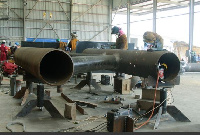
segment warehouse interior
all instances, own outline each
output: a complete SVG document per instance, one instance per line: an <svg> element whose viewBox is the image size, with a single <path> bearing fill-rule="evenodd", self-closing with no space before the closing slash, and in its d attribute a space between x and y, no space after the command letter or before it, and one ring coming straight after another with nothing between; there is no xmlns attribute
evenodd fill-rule
<svg viewBox="0 0 200 135"><path fill-rule="evenodd" d="M198 91L200 84L198 81L200 68L200 39L198 38L199 32L200 0L79 0L0 0L0 64L1 68L0 77L0 107L1 117L0 124L0 132L200 132L199 114L200 110L198 106L200 104Z"/></svg>

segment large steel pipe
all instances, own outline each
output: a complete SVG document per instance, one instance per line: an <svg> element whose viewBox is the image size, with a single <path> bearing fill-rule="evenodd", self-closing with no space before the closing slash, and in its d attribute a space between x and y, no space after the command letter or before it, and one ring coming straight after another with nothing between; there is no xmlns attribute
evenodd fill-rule
<svg viewBox="0 0 200 135"><path fill-rule="evenodd" d="M187 63L185 67L184 66L185 72L200 72L200 63Z"/></svg>
<svg viewBox="0 0 200 135"><path fill-rule="evenodd" d="M103 55L99 56L80 56L72 57L72 60L74 64L74 74L81 73L83 73L91 71L104 70L108 70L115 71L117 68L117 56L109 55L111 56L104 55L106 56Z"/></svg>
<svg viewBox="0 0 200 135"><path fill-rule="evenodd" d="M14 55L14 59L16 64L20 66L26 71L30 73L40 80L44 83L46 83L50 85L61 85L65 83L71 76L73 72L73 63L70 56L66 53L63 51L57 49L45 48L35 48L23 47L18 49L17 49Z"/></svg>
<svg viewBox="0 0 200 135"><path fill-rule="evenodd" d="M177 56L173 53L166 51L152 51L154 52L146 51L142 51L134 50L130 51L126 50L110 49L100 50L102 49L87 49L82 53L93 54L97 54L112 55L117 56L119 57L118 64L116 71L132 75L143 77L147 78L149 75L155 78L157 77L158 72L158 68L157 68L159 64L163 64L167 65L167 70L165 70L165 76L164 81L168 81L173 79L177 76L180 69L180 62Z"/></svg>

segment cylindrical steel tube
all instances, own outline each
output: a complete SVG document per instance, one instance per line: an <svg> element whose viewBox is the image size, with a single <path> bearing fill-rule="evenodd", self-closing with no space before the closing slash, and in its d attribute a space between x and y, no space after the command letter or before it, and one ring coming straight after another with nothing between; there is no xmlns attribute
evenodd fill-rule
<svg viewBox="0 0 200 135"><path fill-rule="evenodd" d="M117 60L116 56L107 56L102 55L100 56L82 56L72 57L72 59L74 66L74 74L81 73L89 72L91 71L104 70L108 70L115 71L117 67L117 63L116 58Z"/></svg>
<svg viewBox="0 0 200 135"><path fill-rule="evenodd" d="M86 54L90 54L93 56L82 56L72 57L68 55L68 54L61 50L48 48L32 48L24 47L16 50L14 57L16 64L20 66L40 80L44 83L51 85L58 85L56 86L62 85L74 74L93 71L100 70L109 70L128 74L147 78L149 75L156 78L158 70L158 64L163 64L163 63L167 66L167 70L165 70L165 81L173 79L176 77L180 69L180 62L175 54L165 51L155 51L151 52L143 51L131 51L114 49L110 50L106 49L105 50L97 49L87 49L83 52ZM98 54L98 56L94 56L94 54Z"/></svg>
<svg viewBox="0 0 200 135"><path fill-rule="evenodd" d="M164 81L168 81L173 79L177 76L180 69L180 62L177 56L173 53L166 51L155 51L149 52L151 51L146 51L130 50L132 51L127 50L109 49L87 49L83 51L83 53L92 54L97 54L112 55L117 56L120 58L116 61L118 62L116 71L123 73L147 78L149 75L155 78L156 78L158 73L158 69L157 68L159 64L163 64L167 65L167 70L165 70L165 76Z"/></svg>
<svg viewBox="0 0 200 135"><path fill-rule="evenodd" d="M187 64L186 64L185 68L184 66L185 72L200 72L200 63L189 63Z"/></svg>
<svg viewBox="0 0 200 135"><path fill-rule="evenodd" d="M28 72L35 76L35 77L39 79L44 83L46 83L50 85L61 85L65 83L71 76L73 72L73 64L71 58L68 54L61 50L49 48L35 48L23 47L18 49L17 49L14 55L14 60L16 64L20 66Z"/></svg>

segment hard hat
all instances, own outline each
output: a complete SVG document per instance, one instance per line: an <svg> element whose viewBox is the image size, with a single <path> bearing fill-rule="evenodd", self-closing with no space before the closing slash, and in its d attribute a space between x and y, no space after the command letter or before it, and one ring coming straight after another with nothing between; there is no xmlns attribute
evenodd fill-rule
<svg viewBox="0 0 200 135"><path fill-rule="evenodd" d="M60 39L56 39L57 42L60 42Z"/></svg>
<svg viewBox="0 0 200 135"><path fill-rule="evenodd" d="M119 33L119 27L115 26L112 28L112 30L111 34L115 34Z"/></svg>
<svg viewBox="0 0 200 135"><path fill-rule="evenodd" d="M14 43L18 46L20 44L17 42Z"/></svg>
<svg viewBox="0 0 200 135"><path fill-rule="evenodd" d="M3 39L2 42L6 43L5 39L4 41Z"/></svg>

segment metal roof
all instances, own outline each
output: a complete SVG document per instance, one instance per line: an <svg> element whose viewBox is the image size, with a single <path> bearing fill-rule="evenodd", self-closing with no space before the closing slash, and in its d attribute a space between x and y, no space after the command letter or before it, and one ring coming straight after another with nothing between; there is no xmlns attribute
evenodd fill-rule
<svg viewBox="0 0 200 135"><path fill-rule="evenodd" d="M131 8L130 6L130 11L131 15L143 15L151 13L153 13L153 0L140 0L138 1L130 2ZM189 7L189 0L157 0L157 12L170 10L182 8ZM118 7L113 8L114 11L118 10L117 13L118 14L126 14L127 12L126 4L124 5L120 5L118 9ZM200 5L200 0L195 0L194 5Z"/></svg>

